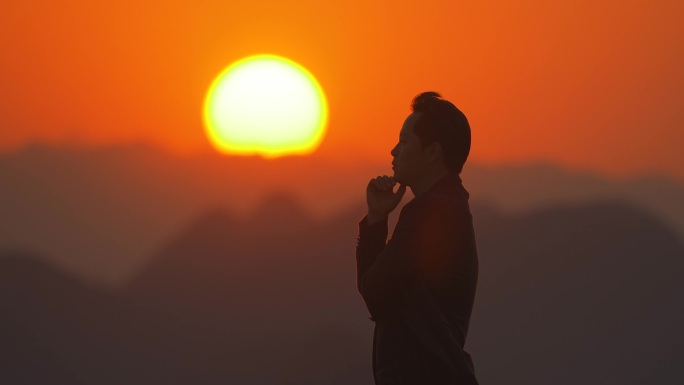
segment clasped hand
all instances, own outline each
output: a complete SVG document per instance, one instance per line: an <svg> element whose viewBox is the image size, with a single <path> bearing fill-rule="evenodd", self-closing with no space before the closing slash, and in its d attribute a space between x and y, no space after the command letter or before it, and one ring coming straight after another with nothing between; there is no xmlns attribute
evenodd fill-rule
<svg viewBox="0 0 684 385"><path fill-rule="evenodd" d="M394 187L397 183L394 177L386 176L379 176L370 180L366 190L368 213L367 221L369 224L375 222L385 219L397 206L401 200L406 190L406 186L401 184L395 193Z"/></svg>

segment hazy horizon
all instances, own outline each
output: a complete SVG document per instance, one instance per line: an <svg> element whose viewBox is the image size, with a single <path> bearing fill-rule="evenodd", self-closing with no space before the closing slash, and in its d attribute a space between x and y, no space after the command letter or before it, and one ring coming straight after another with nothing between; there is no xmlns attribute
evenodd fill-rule
<svg viewBox="0 0 684 385"><path fill-rule="evenodd" d="M315 221L324 222L354 212L360 221L365 212L364 192L368 179L389 169L389 164L382 162L365 162L360 159L348 164L316 154L306 157L289 157L267 160L257 157L227 157L214 153L178 155L150 145L139 144L75 149L37 145L13 154L0 154L0 182L7 187L0 191L0 209L4 212L0 224L5 230L0 236L0 249L9 247L35 251L80 274L101 281L113 283L135 270L164 242L197 218L214 210L225 210L239 220L248 220L255 215L262 216L274 205L290 202L299 207L299 212ZM669 178L651 176L621 179L568 169L548 163L516 164L489 166L473 162L467 164L462 175L464 185L471 195L471 204L490 206L510 215L518 215L548 207L569 207L594 202L621 202L646 210L684 239L684 187ZM412 198L410 191L404 198L404 203Z"/></svg>

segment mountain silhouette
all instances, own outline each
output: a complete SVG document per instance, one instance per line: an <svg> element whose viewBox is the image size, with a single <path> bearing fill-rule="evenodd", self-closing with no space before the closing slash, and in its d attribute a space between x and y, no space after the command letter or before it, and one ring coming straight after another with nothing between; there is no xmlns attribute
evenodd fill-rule
<svg viewBox="0 0 684 385"><path fill-rule="evenodd" d="M30 384L39 383L62 384L133 384L158 383L181 384L175 380L182 375L188 379L189 369L174 351L160 346L171 334L160 329L157 325L162 324L166 330L181 330L180 326L159 317L152 313L145 313L117 295L86 283L48 265L36 256L17 252L7 252L0 255L0 310L3 315L0 322L0 384ZM167 365L174 369L166 370Z"/></svg>
<svg viewBox="0 0 684 385"><path fill-rule="evenodd" d="M0 346L0 356L10 358L12 370L0 370L0 383L10 381L39 362L55 383L108 383L371 384L370 353L373 325L356 290L354 251L360 207L353 208L328 221L311 218L299 200L285 193L274 193L251 218L220 208L205 212L160 247L147 266L115 293L85 285L33 258L0 258L2 314L12 314L2 320L1 339L14 341ZM684 245L666 223L643 209L610 201L547 207L513 215L489 206L472 206L480 260L480 280L467 344L482 384L598 384L626 382L636 384L678 384L684 376L681 368L684 312L681 300L684 290L680 277L684 271ZM268 212L288 215L291 221L268 216Z"/></svg>
<svg viewBox="0 0 684 385"><path fill-rule="evenodd" d="M489 166L472 164L464 169L463 177L470 187L469 192L480 202L488 202L507 212L520 213L549 206L573 204L588 204L598 200L617 202L644 209L667 223L684 241L684 189L681 183L660 175L652 175L646 174L624 179L612 178L584 171L568 170L558 165L546 163L530 163Z"/></svg>
<svg viewBox="0 0 684 385"><path fill-rule="evenodd" d="M490 216L478 229L482 273L471 335L473 355L493 358L480 365L482 382L501 382L496 373L505 371L507 384L552 383L556 384L587 383L647 383L674 384L684 379L684 372L672 363L684 356L680 349L684 336L679 326L684 320L684 306L681 301L684 290L681 277L684 272L684 245L664 223L642 210L611 202L596 202L592 204L545 208L514 217ZM488 361L497 365L485 366Z"/></svg>
<svg viewBox="0 0 684 385"><path fill-rule="evenodd" d="M362 195L369 177L390 172L389 163L359 159L343 163L317 155L264 160L257 157L228 157L217 154L176 155L151 146L133 145L92 149L71 149L36 145L16 152L0 155L0 249L27 250L48 258L62 268L91 281L119 287L145 267L161 245L209 207L225 207L239 217L253 217L261 204L274 191L285 191L297 197L310 217L324 223L345 214L349 207L363 207ZM548 206L568 204L586 204L596 200L613 201L644 209L664 221L684 239L684 189L681 184L663 177L649 176L621 180L584 172L578 172L547 164L527 164L488 166L473 163L464 169L463 179L474 203L488 204L506 212L518 214Z"/></svg>
<svg viewBox="0 0 684 385"><path fill-rule="evenodd" d="M520 215L507 215L487 206L473 207L481 260L481 276L468 346L479 360L478 368L484 383L575 383L589 375L595 375L597 385L605 380L647 379L659 374L661 383L667 383L682 374L672 364L679 353L668 353L684 340L684 335L677 326L684 312L679 300L684 293L679 277L684 271L684 246L666 224L643 210L612 202L595 202L591 204L548 207ZM203 311L217 318L222 311L226 321L249 317L244 324L273 329L278 322L293 322L298 326L308 325L307 320L296 316L309 309L306 319L324 320L333 303L337 318L353 326L353 318L362 313L354 286L350 240L355 234L357 217L350 217L344 222L316 226L294 238L281 238L262 229L263 223L239 223L229 216L207 215L158 255L145 273L133 280L127 290L129 295L150 298L177 308L188 304L201 305ZM651 352L654 358L650 365L628 348ZM186 265L199 266L201 257L212 261L199 271L189 270ZM346 271L342 279L336 274L317 277L317 273ZM198 289L197 282L212 282L211 289ZM631 372L622 367L636 367L639 362L643 371ZM320 258L328 248L336 251L328 258ZM183 253L186 249L203 250L200 254ZM190 271L196 276L184 286L182 279L188 280ZM193 295L186 298L177 291L185 290ZM328 234L347 234L337 239L330 238ZM292 253L291 258L280 258L286 250ZM357 326L368 333L369 326L361 323ZM252 250L251 255L233 250ZM544 370L534 369L537 364L543 364ZM533 371L537 380L529 382ZM294 199L289 210L295 209ZM205 251L200 245L210 245Z"/></svg>
<svg viewBox="0 0 684 385"><path fill-rule="evenodd" d="M234 349L235 362L216 362L217 366L240 369L244 378L251 378L252 383L280 383L274 379L290 376L287 383L363 383L368 347L363 334L356 332L369 321L363 315L363 304L355 300L355 261L348 257L354 253L355 241L354 229L344 228L342 223L318 223L308 216L301 202L287 193L274 193L264 201L253 217L241 219L225 209L212 210L196 219L186 230L162 247L149 266L122 288L121 295L138 303L145 304L176 319L191 317L215 332L215 339ZM286 218L267 214L287 214ZM338 365L340 361L347 362L342 368Z"/></svg>
<svg viewBox="0 0 684 385"><path fill-rule="evenodd" d="M353 254L355 245L353 229L314 222L305 212L302 205L293 197L284 193L278 193L268 198L252 218L240 220L226 210L213 210L200 217L184 232L162 248L151 264L125 286L122 291L128 297L160 304L166 304L186 312L194 312L210 316L217 323L240 323L251 328L256 322L263 327L279 329L283 323L294 322L312 326L320 322L336 322L362 310L362 305L350 300L349 294L355 286L355 261L348 256ZM336 304L336 308L324 311L331 303ZM268 216L268 212L287 216Z"/></svg>

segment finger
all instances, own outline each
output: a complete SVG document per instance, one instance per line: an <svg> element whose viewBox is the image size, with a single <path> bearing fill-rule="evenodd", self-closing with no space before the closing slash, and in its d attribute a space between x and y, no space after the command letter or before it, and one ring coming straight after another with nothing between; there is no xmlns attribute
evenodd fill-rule
<svg viewBox="0 0 684 385"><path fill-rule="evenodd" d="M398 196L398 199L401 199L406 191L406 185L402 184L401 183L395 194L395 196Z"/></svg>
<svg viewBox="0 0 684 385"><path fill-rule="evenodd" d="M391 183L390 185L389 178L386 176L384 176L382 180L382 183L385 189L388 190L392 188Z"/></svg>
<svg viewBox="0 0 684 385"><path fill-rule="evenodd" d="M394 184L392 181L391 177L387 176L384 177L384 182L388 190L389 190L393 189L394 185Z"/></svg>

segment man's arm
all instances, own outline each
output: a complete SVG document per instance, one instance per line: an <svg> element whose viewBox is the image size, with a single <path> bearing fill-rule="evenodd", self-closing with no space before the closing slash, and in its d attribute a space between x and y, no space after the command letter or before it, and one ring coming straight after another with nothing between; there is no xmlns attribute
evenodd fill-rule
<svg viewBox="0 0 684 385"><path fill-rule="evenodd" d="M359 224L359 236L357 242L356 254L357 266L357 287L360 293L363 275L375 261L377 256L384 249L388 233L388 222L387 218L369 224L368 218L366 215Z"/></svg>
<svg viewBox="0 0 684 385"><path fill-rule="evenodd" d="M369 224L366 217L359 223L359 239L356 252L357 264L357 287L364 300L372 318L376 318L386 312L395 301L399 291L408 284L412 276L418 274L418 244L419 208L412 204L408 204L403 209L392 237L389 242L385 244L388 232L386 219Z"/></svg>

